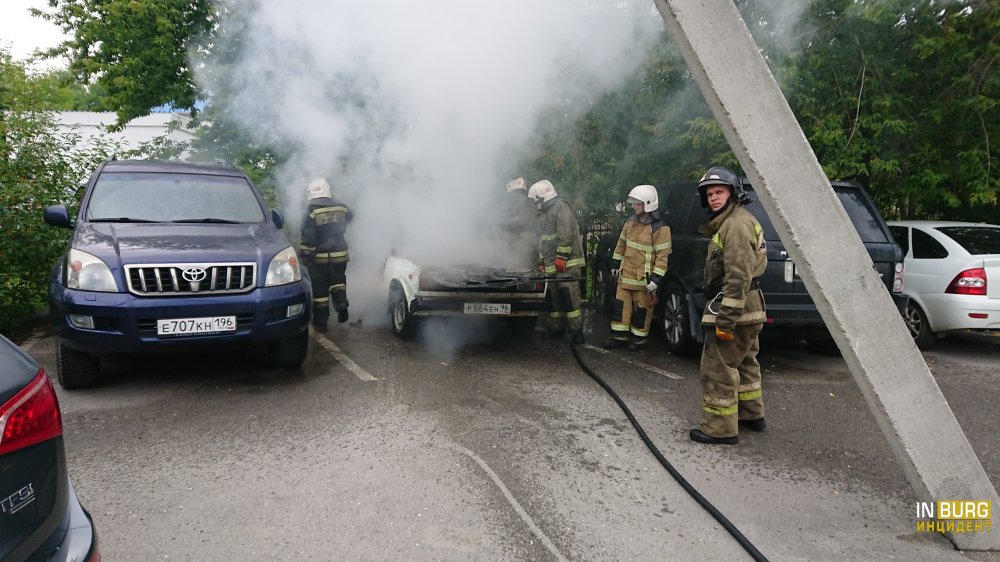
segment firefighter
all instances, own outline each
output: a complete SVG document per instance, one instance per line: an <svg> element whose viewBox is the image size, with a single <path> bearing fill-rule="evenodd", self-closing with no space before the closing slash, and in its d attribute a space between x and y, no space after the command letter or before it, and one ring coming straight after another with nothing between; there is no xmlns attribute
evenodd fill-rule
<svg viewBox="0 0 1000 562"><path fill-rule="evenodd" d="M526 195L537 205L540 217L538 255L540 265L546 275L554 275L558 278L579 278L581 269L585 264L579 228L572 205L560 198L550 181L542 180L533 184ZM584 341L579 285L577 281L549 283L552 305L546 328L546 338L560 338L565 325L574 342L580 344Z"/></svg>
<svg viewBox="0 0 1000 562"><path fill-rule="evenodd" d="M514 264L517 269L531 269L536 265L538 253L538 213L533 203L527 196L527 187L523 176L506 183L508 219L504 226L506 230L510 247L514 255Z"/></svg>
<svg viewBox="0 0 1000 562"><path fill-rule="evenodd" d="M311 181L307 188L308 202L301 233L301 256L309 271L313 292L313 324L326 327L329 316L329 306L332 297L334 309L338 311L338 322L343 323L349 319L346 279L346 267L349 260L348 247L345 238L346 229L353 215L347 207L333 198L330 186L324 179L318 178Z"/></svg>
<svg viewBox="0 0 1000 562"><path fill-rule="evenodd" d="M757 282L767 266L766 246L761 225L744 207L750 200L739 179L733 172L723 167L711 167L698 183L701 205L709 210L710 220L698 231L710 238L704 273L707 304L703 316L704 344L700 367L702 387L702 420L699 427L690 431L689 438L700 443L717 444L737 444L739 426L761 432L765 427L760 367L756 357L759 350L758 336L766 319L764 300Z"/></svg>
<svg viewBox="0 0 1000 562"><path fill-rule="evenodd" d="M655 187L648 185L638 185L629 192L628 201L636 213L625 222L613 255L612 274L618 281L611 323L611 335L602 345L607 349L627 346L630 351L640 350L645 346L652 321L653 309L657 293L667 269L668 256L671 251L671 239L670 230L658 212L658 197Z"/></svg>

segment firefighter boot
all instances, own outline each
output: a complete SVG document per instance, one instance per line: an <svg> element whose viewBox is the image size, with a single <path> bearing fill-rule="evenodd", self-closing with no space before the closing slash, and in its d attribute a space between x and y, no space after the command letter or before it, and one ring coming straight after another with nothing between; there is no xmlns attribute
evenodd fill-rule
<svg viewBox="0 0 1000 562"><path fill-rule="evenodd" d="M706 444L722 444L733 445L738 444L738 436L726 437L716 437L706 434L699 429L695 428L690 430L689 434L690 440Z"/></svg>
<svg viewBox="0 0 1000 562"><path fill-rule="evenodd" d="M344 323L348 321L349 317L348 309L349 303L344 292L342 291L333 292L334 307L338 313L338 323Z"/></svg>
<svg viewBox="0 0 1000 562"><path fill-rule="evenodd" d="M629 351L639 351L645 349L646 339L648 338L642 337L632 337L628 342L627 347Z"/></svg>
<svg viewBox="0 0 1000 562"><path fill-rule="evenodd" d="M612 349L624 347L628 344L627 340L613 337L609 337L602 343L602 347L606 349Z"/></svg>
<svg viewBox="0 0 1000 562"><path fill-rule="evenodd" d="M766 424L764 418L760 418L758 419L740 419L738 422L739 427L744 427L752 430L758 432L762 431L766 428Z"/></svg>

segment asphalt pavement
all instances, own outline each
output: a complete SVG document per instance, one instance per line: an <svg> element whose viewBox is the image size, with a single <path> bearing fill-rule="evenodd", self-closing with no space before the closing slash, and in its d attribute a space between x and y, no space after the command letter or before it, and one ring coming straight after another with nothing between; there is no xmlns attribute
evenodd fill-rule
<svg viewBox="0 0 1000 562"><path fill-rule="evenodd" d="M314 332L310 354L302 371L268 369L258 351L106 360L101 386L71 393L59 389L70 472L81 500L94 517L107 560L749 560L735 540L683 491L651 455L614 401L576 365L567 341L512 337L502 325L484 321L433 323L414 342L395 339L386 326L349 324ZM739 446L707 446L689 442L686 431L697 423L699 407L698 359L672 356L654 342L645 352L606 352L594 347L607 331L607 318L590 316L585 360L617 391L667 459L771 560L1000 560L999 553L960 553L942 536L915 533L915 498L841 358L811 355L801 342L766 339L761 346L768 430L741 434ZM996 405L1000 399L1000 337L958 336L944 340L925 358L993 483L1000 482L1000 442L996 434ZM43 329L21 343L54 375L54 339Z"/></svg>

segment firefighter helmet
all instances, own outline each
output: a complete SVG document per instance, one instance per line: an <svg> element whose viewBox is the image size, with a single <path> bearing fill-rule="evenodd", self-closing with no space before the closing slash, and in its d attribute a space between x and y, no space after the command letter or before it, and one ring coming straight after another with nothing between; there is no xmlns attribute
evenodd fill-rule
<svg viewBox="0 0 1000 562"><path fill-rule="evenodd" d="M748 196L744 189L741 181L736 174L727 168L719 166L715 166L708 169L701 179L698 184L698 190L702 207L708 209L707 188L714 185L721 185L728 186L731 192L731 196L737 201L743 204L748 203Z"/></svg>
<svg viewBox="0 0 1000 562"><path fill-rule="evenodd" d="M644 212L652 212L658 210L658 196L655 187L651 185L640 185L633 188L629 193L629 202L637 202L644 203Z"/></svg>
<svg viewBox="0 0 1000 562"><path fill-rule="evenodd" d="M307 190L309 200L324 197L328 198L332 197L332 191L330 185L322 178L316 178L309 183Z"/></svg>
<svg viewBox="0 0 1000 562"><path fill-rule="evenodd" d="M507 183L506 187L507 193L510 193L518 190L525 191L526 189L526 183L524 177L519 177Z"/></svg>
<svg viewBox="0 0 1000 562"><path fill-rule="evenodd" d="M542 180L533 184L528 191L528 198L534 201L539 208L541 208L542 204L551 200L557 196L557 192L552 184L549 180Z"/></svg>

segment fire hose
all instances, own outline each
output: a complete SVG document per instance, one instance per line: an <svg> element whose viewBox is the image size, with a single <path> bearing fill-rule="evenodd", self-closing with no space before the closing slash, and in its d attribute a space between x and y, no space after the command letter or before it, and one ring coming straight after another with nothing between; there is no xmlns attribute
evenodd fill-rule
<svg viewBox="0 0 1000 562"><path fill-rule="evenodd" d="M684 490L733 536L736 540L755 561L762 562L767 562L767 558L712 504L692 485L683 477L661 453L651 440L618 394L598 375L585 363L578 349L578 344L576 340L571 340L571 347L574 357L585 373L601 386L615 401L622 410L647 447L658 461Z"/></svg>

